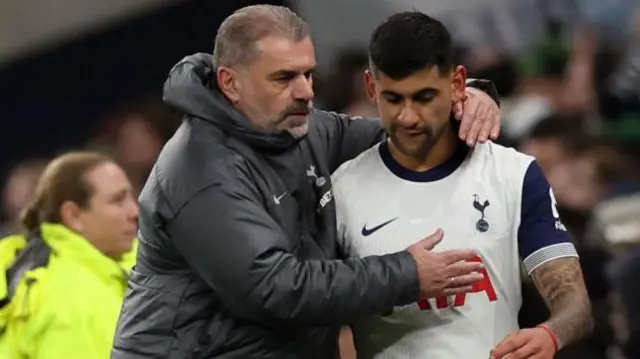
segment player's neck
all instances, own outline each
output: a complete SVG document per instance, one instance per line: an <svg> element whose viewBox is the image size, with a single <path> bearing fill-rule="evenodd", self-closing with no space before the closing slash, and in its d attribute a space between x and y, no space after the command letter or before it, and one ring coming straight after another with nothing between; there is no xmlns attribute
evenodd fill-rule
<svg viewBox="0 0 640 359"><path fill-rule="evenodd" d="M417 157L411 156L404 154L393 145L392 141L388 141L389 150L396 162L406 169L417 172L425 172L443 164L453 156L456 151L458 144L458 139L455 132L451 126L447 126L436 143L426 155Z"/></svg>

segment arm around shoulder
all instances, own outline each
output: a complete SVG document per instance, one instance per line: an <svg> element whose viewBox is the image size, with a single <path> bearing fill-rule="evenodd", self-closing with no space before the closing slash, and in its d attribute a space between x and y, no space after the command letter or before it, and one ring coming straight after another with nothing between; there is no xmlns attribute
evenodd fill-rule
<svg viewBox="0 0 640 359"><path fill-rule="evenodd" d="M239 169L234 182L215 184L201 191L189 201L168 226L168 231L178 250L186 260L216 292L230 311L240 317L269 326L285 324L314 325L334 325L345 324L365 315L383 312L392 306L414 302L418 296L418 285L415 263L408 253L400 253L383 257L325 261L300 261L291 252L293 243L269 215L248 176Z"/></svg>

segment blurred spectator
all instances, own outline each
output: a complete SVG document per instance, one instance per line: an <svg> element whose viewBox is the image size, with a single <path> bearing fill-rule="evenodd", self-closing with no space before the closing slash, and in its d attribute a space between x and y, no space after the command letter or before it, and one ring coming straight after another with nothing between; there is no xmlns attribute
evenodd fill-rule
<svg viewBox="0 0 640 359"><path fill-rule="evenodd" d="M605 143L599 144L595 143L574 158L569 158L559 165L551 172L549 181L557 192L557 200L568 207L581 212L589 212L619 183L635 177L635 170L630 159L613 146Z"/></svg>
<svg viewBox="0 0 640 359"><path fill-rule="evenodd" d="M32 159L20 163L11 170L3 189L2 196L2 211L5 219L4 223L0 225L0 238L19 232L20 228L19 218L22 210L27 207L31 200L39 177L47 162L42 159Z"/></svg>
<svg viewBox="0 0 640 359"><path fill-rule="evenodd" d="M179 124L179 119L158 99L151 98L126 104L115 110L104 118L97 134L89 143L90 147L99 149L112 155L124 168L132 180L136 193L140 190L165 142L172 136Z"/></svg>
<svg viewBox="0 0 640 359"><path fill-rule="evenodd" d="M374 118L378 117L377 113L377 109L368 98L365 85L364 76L365 71L368 67L368 56L366 50L356 50L348 49L339 53L329 68L330 69L326 76L321 76L316 82L317 94L320 104L323 109L347 114L351 116L358 116Z"/></svg>
<svg viewBox="0 0 640 359"><path fill-rule="evenodd" d="M127 285L128 274L135 260L135 239L138 209L130 183L122 169L106 156L89 152L80 152L63 155L53 160L45 169L38 183L34 200L21 218L27 234L11 236L0 242L0 266L7 274L0 277L0 358L47 359L100 359L109 357L118 316ZM15 249L23 247L22 251L16 256Z"/></svg>
<svg viewBox="0 0 640 359"><path fill-rule="evenodd" d="M554 114L543 119L533 127L527 137L520 142L519 150L525 153L535 157L538 163L545 174L548 177L555 167L561 164L568 158L573 158L580 151L588 145L588 135L581 129L584 127L583 123L582 116L578 114Z"/></svg>

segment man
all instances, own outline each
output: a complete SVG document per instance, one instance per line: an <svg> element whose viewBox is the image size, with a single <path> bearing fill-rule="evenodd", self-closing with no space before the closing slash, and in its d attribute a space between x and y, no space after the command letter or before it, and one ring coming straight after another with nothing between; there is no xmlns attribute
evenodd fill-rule
<svg viewBox="0 0 640 359"><path fill-rule="evenodd" d="M31 200L38 179L47 162L42 159L33 158L18 164L10 170L8 177L0 196L1 200L1 210L5 217L6 222L0 224L0 239L20 232L20 213L28 204Z"/></svg>
<svg viewBox="0 0 640 359"><path fill-rule="evenodd" d="M465 95L465 68L452 65L452 46L449 34L440 22L420 12L407 12L394 15L376 29L370 43L370 68L366 75L369 94L377 103L389 139L341 166L333 175L338 221L338 236L344 251L357 258L399 252L432 231L438 239L437 251L472 247L479 255L470 261L484 262L483 279L474 285L472 292L419 300L357 323L354 333L360 358L468 358L551 359L558 349L584 336L591 328L590 306L576 252L557 213L553 192L533 158L490 142L470 149L456 137L455 122L451 121L451 106ZM549 320L536 328L518 330L517 316L520 305L520 259L552 311Z"/></svg>
<svg viewBox="0 0 640 359"><path fill-rule="evenodd" d="M140 245L137 264L121 314L111 358L336 358L339 327L367 315L386 312L395 305L407 304L423 297L468 291L480 277L481 264L460 262L475 255L470 249L437 254L424 249L432 239L393 254L362 259L339 260L330 174L344 161L352 158L381 139L384 131L376 121L360 121L312 109L312 72L315 65L314 49L305 22L287 8L263 5L244 8L229 16L218 29L213 57L202 54L187 58L175 66L165 85L165 101L184 114L185 121L161 153L140 198ZM468 141L486 138L496 124L491 120L467 122ZM484 101L477 114L496 112L495 104L484 93L470 92L470 101Z"/></svg>

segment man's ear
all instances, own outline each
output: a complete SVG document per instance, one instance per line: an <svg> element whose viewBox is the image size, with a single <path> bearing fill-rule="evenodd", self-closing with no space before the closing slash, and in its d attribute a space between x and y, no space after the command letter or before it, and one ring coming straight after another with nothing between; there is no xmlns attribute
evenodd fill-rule
<svg viewBox="0 0 640 359"><path fill-rule="evenodd" d="M465 100L466 94L466 84L467 74L466 70L464 66L456 66L452 72L452 89L451 87L452 93L452 102L457 103Z"/></svg>
<svg viewBox="0 0 640 359"><path fill-rule="evenodd" d="M83 229L83 224L80 218L80 214L81 210L77 204L71 201L64 201L60 207L60 217L62 224L69 228L78 233L82 233Z"/></svg>
<svg viewBox="0 0 640 359"><path fill-rule="evenodd" d="M219 87L223 93L229 100L231 103L235 104L239 101L239 97L237 85L237 78L238 74L235 70L224 66L219 66L216 71L216 79Z"/></svg>
<svg viewBox="0 0 640 359"><path fill-rule="evenodd" d="M377 101L376 90L376 86L375 82L374 75L370 69L365 70L365 84L368 97L371 102L376 103Z"/></svg>

